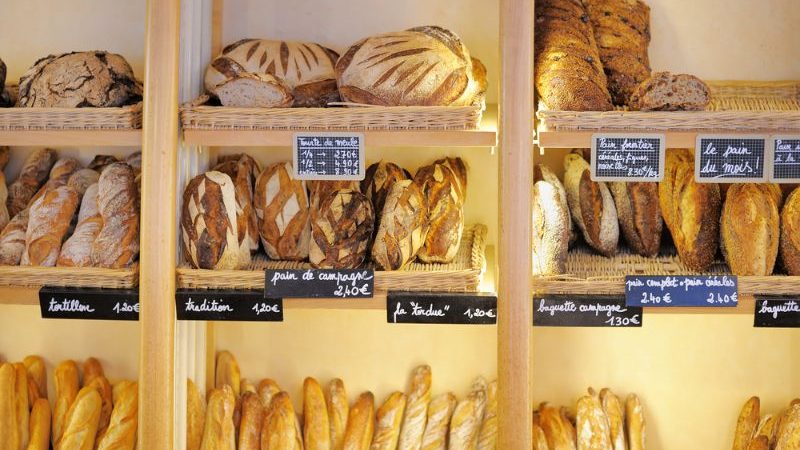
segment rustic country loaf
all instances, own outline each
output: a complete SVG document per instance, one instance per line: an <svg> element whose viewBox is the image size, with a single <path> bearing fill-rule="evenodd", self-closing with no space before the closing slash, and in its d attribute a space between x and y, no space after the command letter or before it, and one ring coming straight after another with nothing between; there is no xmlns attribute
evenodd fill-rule
<svg viewBox="0 0 800 450"><path fill-rule="evenodd" d="M607 87L607 79L602 66L592 26L586 9L580 1L570 0L539 0L536 5L535 42L535 85L539 98L549 109L556 110L585 111L606 111L614 108Z"/></svg>
<svg viewBox="0 0 800 450"><path fill-rule="evenodd" d="M81 163L74 158L68 157L64 157L57 160L51 169L46 183L41 187L31 199L31 204L48 191L67 185L70 178L75 172L81 168Z"/></svg>
<svg viewBox="0 0 800 450"><path fill-rule="evenodd" d="M645 111L700 111L705 110L710 101L710 89L703 81L693 75L685 74L672 74L668 72L658 72L641 82L632 92L629 103L631 109Z"/></svg>
<svg viewBox="0 0 800 450"><path fill-rule="evenodd" d="M745 184L734 184L728 191L722 210L720 222L720 243L722 251L732 273L739 276L752 275L768 276L772 274L779 248L780 223L779 208L767 185L747 183Z"/></svg>
<svg viewBox="0 0 800 450"><path fill-rule="evenodd" d="M627 243L633 251L642 256L653 257L657 255L660 247L662 228L662 220L659 202L658 183L646 182L614 182L610 184L610 189L613 196L619 219L621 231Z"/></svg>
<svg viewBox="0 0 800 450"><path fill-rule="evenodd" d="M73 233L64 243L61 249L57 262L57 266L65 266L84 267L93 265L91 256L92 246L103 225L103 220L98 208L97 198L99 185L96 183L87 188L82 200L78 216L78 222Z"/></svg>
<svg viewBox="0 0 800 450"><path fill-rule="evenodd" d="M356 191L345 189L335 192L324 199L317 208L313 209L311 213L311 236L309 260L313 267L327 269L357 268L362 264L366 256L373 230L375 220L373 208L366 196Z"/></svg>
<svg viewBox="0 0 800 450"><path fill-rule="evenodd" d="M585 0L584 2L592 25L602 64L608 80L608 89L615 105L626 105L635 88L650 76L648 49L650 38L650 8L640 0Z"/></svg>
<svg viewBox="0 0 800 450"><path fill-rule="evenodd" d="M25 250L26 240L26 235L29 219L29 209L25 209L13 217L0 234L0 265L19 265L23 254Z"/></svg>
<svg viewBox="0 0 800 450"><path fill-rule="evenodd" d="M270 74L243 72L224 81L215 87L214 91L223 106L247 108L291 107L294 101L291 89L281 80Z"/></svg>
<svg viewBox="0 0 800 450"><path fill-rule="evenodd" d="M72 188L79 196L82 199L85 193L90 186L99 182L100 175L97 171L90 169L81 169L74 172L67 181L66 185Z"/></svg>
<svg viewBox="0 0 800 450"><path fill-rule="evenodd" d="M29 206L30 201L47 179L49 173L56 161L57 156L54 150L46 149L42 149L31 154L26 160L21 169L18 177L8 188L8 194L7 205L9 216L13 218L18 213Z"/></svg>
<svg viewBox="0 0 800 450"><path fill-rule="evenodd" d="M562 195L559 189L564 190L561 186L557 186L552 182L544 180L534 182L532 197L532 245L533 249L532 270L535 275L552 275L564 273L570 237L570 213L566 203L565 193ZM560 181L555 180L560 185Z"/></svg>
<svg viewBox="0 0 800 450"><path fill-rule="evenodd" d="M595 182L591 180L589 165L580 154L572 153L565 157L565 167L564 184L572 217L581 231L586 242L604 256L612 256L616 253L619 234L619 227L617 211L610 192L606 184L602 182Z"/></svg>
<svg viewBox="0 0 800 450"><path fill-rule="evenodd" d="M692 270L702 271L708 268L713 262L717 251L719 239L719 219L721 207L721 199L719 185L707 183L697 183L694 178L694 154L688 149L672 149L667 152L665 163L665 175L663 181L659 183L659 200L663 219L669 230L682 262Z"/></svg>
<svg viewBox="0 0 800 450"><path fill-rule="evenodd" d="M92 246L92 266L117 269L129 267L134 263L138 256L139 250L139 210L140 200L133 169L125 163L114 163L106 168L101 175L98 182L98 208L103 220L102 227Z"/></svg>
<svg viewBox="0 0 800 450"><path fill-rule="evenodd" d="M398 181L412 179L410 173L406 170L393 163L382 161L374 163L368 167L365 173L365 177L360 184L360 189L372 203L377 217L379 219L385 203L386 198L393 184Z"/></svg>
<svg viewBox="0 0 800 450"><path fill-rule="evenodd" d="M235 193L233 183L229 176L220 172L212 171L197 176L190 181L184 191L181 221L181 231L184 255L194 268L221 270L238 268L239 262L238 228L237 227Z"/></svg>
<svg viewBox="0 0 800 450"><path fill-rule="evenodd" d="M428 229L428 207L424 194L418 185L409 180L403 180L395 183L387 197L379 227L372 250L372 259L379 267L385 270L399 270L415 257L424 244Z"/></svg>
<svg viewBox="0 0 800 450"><path fill-rule="evenodd" d="M429 227L424 244L417 255L421 261L429 263L450 263L455 257L459 248L464 228L463 195L461 189L461 184L456 174L447 166L443 164L436 163L420 168L415 175L414 182L423 191L428 207L428 221Z"/></svg>
<svg viewBox="0 0 800 450"><path fill-rule="evenodd" d="M314 180L306 182L309 192L309 202L312 210L318 208L321 202L325 200L327 197L340 190L347 189L360 192L360 186L359 182L350 180Z"/></svg>
<svg viewBox="0 0 800 450"><path fill-rule="evenodd" d="M257 162L251 157L247 155L241 155L238 160L227 160L218 164L213 170L221 172L230 176L233 182L236 202L238 238L240 255L240 264L243 268L251 262L251 254L258 249L259 236L258 231L258 223L253 203L255 182L260 173L260 168Z"/></svg>
<svg viewBox="0 0 800 450"><path fill-rule="evenodd" d="M22 256L21 265L42 266L55 267L60 252L62 243L69 228L72 218L78 207L79 197L73 189L67 186L63 186L49 190L32 204L29 211L29 221L26 232L26 242L25 251Z"/></svg>
<svg viewBox="0 0 800 450"><path fill-rule="evenodd" d="M100 154L96 155L88 165L87 168L94 170L100 173L109 165L119 161L119 159L114 156L110 155L104 155Z"/></svg>
<svg viewBox="0 0 800 450"><path fill-rule="evenodd" d="M293 169L290 162L274 164L266 168L257 179L254 204L262 243L268 256L272 259L279 260L302 260L308 257L311 232L309 202L304 182L292 178Z"/></svg>
<svg viewBox="0 0 800 450"><path fill-rule="evenodd" d="M787 198L782 210L780 224L781 229L780 244L780 251L781 259L786 270L789 275L800 275L800 188L795 188ZM2 248L4 231L0 236L0 253Z"/></svg>
<svg viewBox="0 0 800 450"><path fill-rule="evenodd" d="M226 46L220 55L210 63L205 75L205 89L216 96L218 86L245 73L273 76L278 83L288 87L291 102L284 106L309 107L320 107L339 100L334 71L334 67L339 55L332 50L314 43L256 39L243 39Z"/></svg>
<svg viewBox="0 0 800 450"><path fill-rule="evenodd" d="M483 65L471 57L466 47L455 33L437 26L422 26L399 32L386 33L362 39L349 48L336 64L336 77L342 99L350 102L388 106L462 106L482 103L487 84Z"/></svg>
<svg viewBox="0 0 800 450"><path fill-rule="evenodd" d="M117 107L138 102L142 97L142 87L136 80L131 67L122 56L103 51L75 52L49 56L36 62L20 79L18 106L27 107Z"/></svg>

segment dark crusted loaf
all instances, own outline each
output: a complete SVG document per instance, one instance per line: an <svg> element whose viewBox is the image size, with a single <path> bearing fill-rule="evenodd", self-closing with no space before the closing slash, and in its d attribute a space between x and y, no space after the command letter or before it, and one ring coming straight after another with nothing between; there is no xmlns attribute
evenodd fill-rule
<svg viewBox="0 0 800 450"><path fill-rule="evenodd" d="M672 74L668 72L658 72L638 86L631 97L630 102L631 109L645 111L687 111L704 110L710 101L710 90L704 82L695 76L686 74Z"/></svg>

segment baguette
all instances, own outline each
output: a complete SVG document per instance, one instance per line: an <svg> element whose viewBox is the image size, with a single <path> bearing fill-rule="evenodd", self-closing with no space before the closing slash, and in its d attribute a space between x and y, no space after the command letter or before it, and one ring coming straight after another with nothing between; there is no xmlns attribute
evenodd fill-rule
<svg viewBox="0 0 800 450"><path fill-rule="evenodd" d="M768 276L772 274L779 248L780 221L778 205L767 185L749 184L735 184L729 188L723 207L720 222L720 241L723 255L733 274L741 276Z"/></svg>
<svg viewBox="0 0 800 450"><path fill-rule="evenodd" d="M620 399L609 389L603 389L600 393L600 398L603 409L608 419L610 430L610 436L613 450L627 450L627 445L625 433L625 420L624 411Z"/></svg>
<svg viewBox="0 0 800 450"><path fill-rule="evenodd" d="M353 405L349 412L347 429L345 434L342 448L345 450L369 450L374 431L375 420L374 407L374 395L370 392L366 392L361 394Z"/></svg>
<svg viewBox="0 0 800 450"><path fill-rule="evenodd" d="M280 388L274 380L268 379L263 379L259 384L257 390L259 396L265 409L268 410L270 405L273 398L277 393L281 392Z"/></svg>
<svg viewBox="0 0 800 450"><path fill-rule="evenodd" d="M532 432L533 450L549 450L548 443L544 432L539 425L534 423L532 428Z"/></svg>
<svg viewBox="0 0 800 450"><path fill-rule="evenodd" d="M572 434L571 427L563 417L557 408L550 406L546 404L542 404L539 409L539 421L546 438L547 444L550 450L576 450L576 444L575 439Z"/></svg>
<svg viewBox="0 0 800 450"><path fill-rule="evenodd" d="M95 388L101 396L102 401L100 419L99 419L97 436L99 437L104 435L109 426L112 417L112 413L115 407L115 403L113 397L112 387L111 385L104 375L94 375L87 384L86 379L85 370L84 372L84 387L87 386Z"/></svg>
<svg viewBox="0 0 800 450"><path fill-rule="evenodd" d="M15 394L14 399L15 405L16 421L18 432L17 434L20 442L20 448L27 448L29 441L29 422L30 406L28 394L28 380L27 369L23 363L14 363L15 375Z"/></svg>
<svg viewBox="0 0 800 450"><path fill-rule="evenodd" d="M95 378L100 377L105 377L104 370L101 363L95 357L91 357L86 359L82 365L82 373L83 377L82 384L83 387L88 386Z"/></svg>
<svg viewBox="0 0 800 450"><path fill-rule="evenodd" d="M57 156L54 150L46 149L42 149L31 154L26 160L21 169L18 177L8 188L7 208L10 217L14 217L20 212L28 207L32 198L43 184L47 178L50 171L56 161Z"/></svg>
<svg viewBox="0 0 800 450"><path fill-rule="evenodd" d="M608 419L604 411L599 397L595 395L587 395L580 398L577 405L577 420L576 429L578 433L577 446L578 450L612 450L612 444L609 423Z"/></svg>
<svg viewBox="0 0 800 450"><path fill-rule="evenodd" d="M242 378L240 382L240 392L242 396L247 392L257 393L257 390L255 386L249 379L243 378Z"/></svg>
<svg viewBox="0 0 800 450"><path fill-rule="evenodd" d="M54 374L54 380L56 395L52 418L52 424L53 428L51 436L54 448L58 448L66 423L68 413L79 392L79 379L78 368L75 362L70 360L62 361L55 369Z"/></svg>
<svg viewBox="0 0 800 450"><path fill-rule="evenodd" d="M61 186L50 190L33 202L29 210L29 221L26 231L26 246L21 261L21 265L42 266L51 267L55 266L61 250L61 246L77 208L79 200L77 193L67 186Z"/></svg>
<svg viewBox="0 0 800 450"><path fill-rule="evenodd" d="M238 441L238 445L237 450L259 450L261 441L261 430L263 423L265 412L264 407L257 393L248 391L243 394L241 401L241 422L239 426Z"/></svg>
<svg viewBox="0 0 800 450"><path fill-rule="evenodd" d="M488 384L486 392L486 406L483 421L480 428L477 450L496 450L498 413L497 386L496 380Z"/></svg>
<svg viewBox="0 0 800 450"><path fill-rule="evenodd" d="M611 257L616 253L619 236L619 226L616 208L609 190L605 183L591 181L589 165L583 157L575 153L570 153L565 158L565 170L564 183L571 214L576 224L583 234L585 241L592 247L604 256Z"/></svg>
<svg viewBox="0 0 800 450"><path fill-rule="evenodd" d="M303 437L306 450L330 450L331 446L330 426L324 394L320 385L316 379L309 377L304 380L303 389Z"/></svg>
<svg viewBox="0 0 800 450"><path fill-rule="evenodd" d="M236 400L234 396L233 391L229 385L223 385L222 387L213 389L209 395L203 437L201 445L201 450L218 450L222 449L235 450L236 444L235 430L233 417Z"/></svg>
<svg viewBox="0 0 800 450"><path fill-rule="evenodd" d="M406 405L407 398L405 394L401 392L394 392L388 396L383 405L377 410L374 434L370 450L395 450L397 447L403 415Z"/></svg>
<svg viewBox="0 0 800 450"><path fill-rule="evenodd" d="M129 381L124 381L116 384L113 390L113 409L107 429L99 438L97 450L134 450L137 440L138 416L138 383ZM104 377L97 377L94 381L106 379Z"/></svg>
<svg viewBox="0 0 800 450"><path fill-rule="evenodd" d="M78 223L74 230L72 235L65 241L61 249L57 262L57 266L80 267L87 267L92 265L92 245L103 227L103 220L98 208L97 200L98 190L98 185L96 182L85 191L78 216Z"/></svg>
<svg viewBox="0 0 800 450"><path fill-rule="evenodd" d="M96 440L102 405L102 399L98 390L90 385L81 389L70 407L64 422L63 434L54 450L93 450Z"/></svg>
<svg viewBox="0 0 800 450"><path fill-rule="evenodd" d="M423 450L447 450L447 441L450 422L457 403L457 399L453 393L447 392L436 397L430 402L427 415L427 422L421 448Z"/></svg>
<svg viewBox="0 0 800 450"><path fill-rule="evenodd" d="M97 267L118 269L129 267L133 264L139 254L139 191L136 185L133 169L125 163L114 163L107 167L102 173L98 182L98 193L97 197L98 209L103 220L101 228L92 245L92 264Z"/></svg>
<svg viewBox="0 0 800 450"><path fill-rule="evenodd" d="M283 391L275 395L268 411L264 419L261 436L261 450L303 450L303 443L302 438L292 404L288 394Z"/></svg>
<svg viewBox="0 0 800 450"><path fill-rule="evenodd" d="M625 240L632 250L641 256L650 257L656 257L659 251L662 231L662 219L659 204L658 184L650 182L612 182L610 186L619 218L620 227Z"/></svg>
<svg viewBox="0 0 800 450"><path fill-rule="evenodd" d="M26 236L29 219L29 209L25 209L13 217L0 234L0 265L13 266L20 264L26 245Z"/></svg>
<svg viewBox="0 0 800 450"><path fill-rule="evenodd" d="M424 365L418 367L413 371L410 386L408 393L408 398L403 420L398 446L398 450L419 450L421 445L426 426L428 406L431 398L431 370L430 366Z"/></svg>
<svg viewBox="0 0 800 450"><path fill-rule="evenodd" d="M783 419L781 429L776 441L775 450L795 450L800 448L800 403L792 405Z"/></svg>
<svg viewBox="0 0 800 450"><path fill-rule="evenodd" d="M186 450L199 450L202 443L206 413L206 407L205 402L197 387L191 379L187 379L187 439L186 437L187 446Z"/></svg>
<svg viewBox="0 0 800 450"><path fill-rule="evenodd" d="M9 363L3 363L0 367L0 435L2 438L0 445L0 450L16 450L21 449L19 431L17 423L16 404L15 398L16 394L15 386L16 382L16 371L13 365Z"/></svg>
<svg viewBox="0 0 800 450"><path fill-rule="evenodd" d="M626 432L629 450L644 450L646 441L646 431L643 407L638 397L634 394L629 394L626 400L625 410L626 424Z"/></svg>
<svg viewBox="0 0 800 450"><path fill-rule="evenodd" d="M235 399L239 397L240 382L241 380L239 365L234 356L229 351L222 351L218 353L216 361L216 368L215 385L218 389L226 385L230 386Z"/></svg>
<svg viewBox="0 0 800 450"><path fill-rule="evenodd" d="M476 448L478 440L486 404L487 390L487 386L484 378L478 378L473 385L472 390L469 395L456 406L451 421L449 437L448 450L471 450Z"/></svg>
<svg viewBox="0 0 800 450"><path fill-rule="evenodd" d="M29 427L30 433L30 439L26 450L49 450L50 446L51 410L50 405L46 398L40 398L34 402L30 415L30 423Z"/></svg>
<svg viewBox="0 0 800 450"><path fill-rule="evenodd" d="M325 397L328 414L332 450L341 450L343 446L349 412L349 405L345 387L343 381L337 378L330 381L325 392Z"/></svg>

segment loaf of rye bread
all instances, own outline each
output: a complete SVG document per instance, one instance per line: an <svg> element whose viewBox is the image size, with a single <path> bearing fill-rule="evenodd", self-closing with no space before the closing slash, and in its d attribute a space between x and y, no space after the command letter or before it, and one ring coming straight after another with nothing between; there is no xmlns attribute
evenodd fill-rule
<svg viewBox="0 0 800 450"><path fill-rule="evenodd" d="M216 86L213 90L223 106L243 108L262 108L291 107L294 101L290 87L273 75L269 74L242 72L227 79Z"/></svg>
<svg viewBox="0 0 800 450"><path fill-rule="evenodd" d="M539 97L546 107L552 110L585 111L607 111L613 108L611 97L607 88L607 80L601 61L589 16L581 0L536 0L535 44L535 86Z"/></svg>
<svg viewBox="0 0 800 450"><path fill-rule="evenodd" d="M658 183L646 182L611 182L610 188L616 207L622 233L629 247L637 254L648 257L653 257L658 254L660 246L662 230L662 218L659 203Z"/></svg>
<svg viewBox="0 0 800 450"><path fill-rule="evenodd" d="M720 222L720 243L723 254L732 274L743 276L750 275L767 276L772 274L779 248L780 224L779 207L769 187L765 185L747 183L731 185L724 201Z"/></svg>
<svg viewBox="0 0 800 450"><path fill-rule="evenodd" d="M650 7L641 0L584 0L591 22L601 61L608 80L608 89L615 105L627 105L631 95L638 85L648 78L651 72L649 63L648 48L650 40Z"/></svg>
<svg viewBox="0 0 800 450"><path fill-rule="evenodd" d="M181 222L181 232L184 256L195 268L221 270L238 268L240 263L236 209L236 203L233 182L228 175L214 170L194 177L188 184L183 195Z"/></svg>
<svg viewBox="0 0 800 450"><path fill-rule="evenodd" d="M125 163L115 163L105 168L98 181L98 209L103 220L102 228L92 244L92 265L98 267L119 269L129 267L136 261L139 251L139 243L140 199L133 169Z"/></svg>
<svg viewBox="0 0 800 450"><path fill-rule="evenodd" d="M705 110L710 101L710 89L703 81L693 75L683 74L672 74L668 72L658 72L640 83L632 92L629 103L631 109L645 111L700 111Z"/></svg>
<svg viewBox="0 0 800 450"><path fill-rule="evenodd" d="M590 168L587 162L580 154L570 153L565 158L565 167L564 184L571 214L574 221L582 232L585 240L588 244L604 256L612 256L616 253L619 236L619 227L617 211L611 194L605 182L595 182L591 180Z"/></svg>
<svg viewBox="0 0 800 450"><path fill-rule="evenodd" d="M703 271L713 263L718 248L719 238L719 220L721 208L721 196L719 186L715 184L696 182L694 176L694 154L688 149L671 149L667 154L665 160L665 175L663 181L659 183L659 200L663 219L669 230L681 261L692 270Z"/></svg>

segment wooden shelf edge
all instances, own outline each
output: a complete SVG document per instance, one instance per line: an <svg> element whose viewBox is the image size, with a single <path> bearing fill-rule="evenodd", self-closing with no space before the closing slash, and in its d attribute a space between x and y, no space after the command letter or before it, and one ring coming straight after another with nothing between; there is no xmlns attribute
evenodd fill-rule
<svg viewBox="0 0 800 450"><path fill-rule="evenodd" d="M39 306L39 286L0 286L0 305L22 305Z"/></svg>
<svg viewBox="0 0 800 450"><path fill-rule="evenodd" d="M110 146L137 147L142 145L142 130L19 130L12 131L0 130L0 145L15 146L101 146L106 147Z"/></svg>
<svg viewBox="0 0 800 450"><path fill-rule="evenodd" d="M584 130L555 131L542 129L537 131L536 145L540 148L591 148L591 136L596 133L617 133L644 134L653 133L666 135L666 148L695 148L697 134L749 135L754 134L774 135L779 134L791 134L786 130L760 130L738 131L712 130L688 130L672 131L668 130L612 129Z"/></svg>
<svg viewBox="0 0 800 450"><path fill-rule="evenodd" d="M363 131L353 130L365 134L365 145L383 147L392 146L415 147L493 147L497 145L497 131L477 130L419 130L387 131L367 130ZM214 146L255 146L278 147L291 146L293 135L296 131L286 130L274 131L222 130L218 131L208 130L183 130L183 136L184 142L189 145Z"/></svg>

